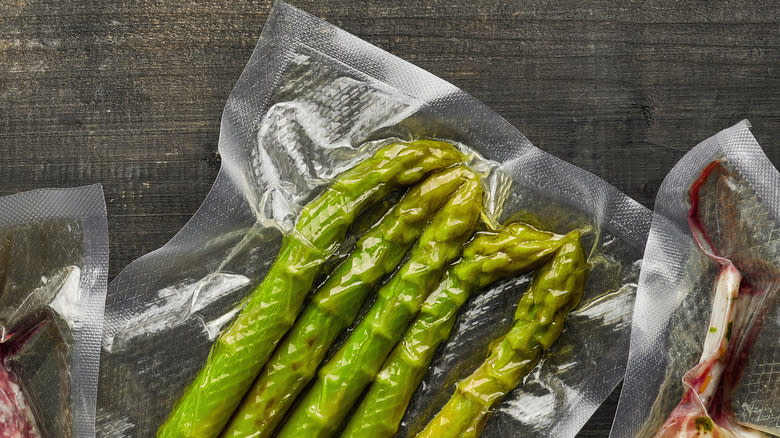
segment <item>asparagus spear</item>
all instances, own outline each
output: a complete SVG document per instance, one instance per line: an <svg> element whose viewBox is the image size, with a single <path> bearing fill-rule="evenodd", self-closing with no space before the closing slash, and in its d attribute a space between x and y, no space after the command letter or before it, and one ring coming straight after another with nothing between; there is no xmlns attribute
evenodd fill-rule
<svg viewBox="0 0 780 438"><path fill-rule="evenodd" d="M513 327L508 332L493 343L489 356L472 374L457 384L455 393L436 416L417 437L421 438L478 437L488 418L492 406L520 383L523 377L535 367L544 350L549 349L562 332L566 316L578 303L582 295L587 267L579 239L579 232L574 231L568 234L553 259L540 268L528 290L521 299L515 314Z"/></svg>
<svg viewBox="0 0 780 438"><path fill-rule="evenodd" d="M217 436L224 426L279 340L294 322L304 298L326 258L342 240L349 225L362 210L383 197L392 189L417 182L429 172L449 166L462 159L462 155L451 144L430 140L420 140L409 143L394 143L381 149L373 156L340 175L326 191L303 208L293 232L285 237L278 255L263 281L250 295L244 308L230 325L218 338L212 347L206 363L175 405L167 420L158 431L158 437L184 437L207 438Z"/></svg>
<svg viewBox="0 0 780 438"><path fill-rule="evenodd" d="M438 284L446 265L460 255L463 243L472 235L482 208L482 193L480 180L473 173L434 217L411 252L409 259L378 293L377 301L346 342L328 363L322 367L312 387L281 430L279 437L325 437L334 434L348 412L363 390L374 378L382 363L419 309L422 302L431 290Z"/></svg>
<svg viewBox="0 0 780 438"><path fill-rule="evenodd" d="M420 235L431 217L472 172L465 167L459 166L433 175L409 191L380 222L361 238L350 256L340 264L318 291L263 370L223 433L222 437L269 437L300 391L314 376L317 367L338 335L353 322L364 299L382 278L396 269L409 248Z"/></svg>
<svg viewBox="0 0 780 438"><path fill-rule="evenodd" d="M465 247L462 259L448 270L439 286L425 301L418 316L386 361L373 384L348 423L341 437L392 437L396 432L409 402L441 342L448 338L460 308L474 291L499 279L513 276L536 267L551 257L560 246L562 236L538 230L524 223L513 223L504 227L498 232L481 233Z"/></svg>

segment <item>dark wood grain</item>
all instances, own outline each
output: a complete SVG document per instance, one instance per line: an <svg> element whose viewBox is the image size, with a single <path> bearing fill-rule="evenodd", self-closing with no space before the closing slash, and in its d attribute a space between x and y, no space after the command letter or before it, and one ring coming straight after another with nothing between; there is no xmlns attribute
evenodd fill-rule
<svg viewBox="0 0 780 438"><path fill-rule="evenodd" d="M539 147L600 176L650 208L661 180L692 145L746 117L753 123L753 131L775 164L780 163L780 78L780 5L775 1L610 1L584 0L388 1L300 0L293 3L457 85L491 106L530 138ZM137 257L164 244L194 213L215 179L220 163L216 150L221 111L226 98L252 50L270 8L270 2L213 0L93 2L85 0L3 0L0 4L0 195L38 188L103 182L107 197L111 244L111 277ZM581 432L581 437L604 437L608 432L617 401L616 391Z"/></svg>

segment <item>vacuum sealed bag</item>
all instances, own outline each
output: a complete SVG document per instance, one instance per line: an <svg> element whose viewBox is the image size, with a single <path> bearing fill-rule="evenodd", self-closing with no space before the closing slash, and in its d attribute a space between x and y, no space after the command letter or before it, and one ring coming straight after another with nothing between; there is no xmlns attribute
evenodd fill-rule
<svg viewBox="0 0 780 438"><path fill-rule="evenodd" d="M71 189L42 189L0 198L0 355L0 437L90 437L95 435L95 411L99 359L108 266L108 239L105 203L101 186L97 185Z"/></svg>
<svg viewBox="0 0 780 438"><path fill-rule="evenodd" d="M659 190L641 273L634 316L628 367L611 435L615 437L712 436L759 437L766 433L780 435L780 364L778 301L780 282L780 174L764 154L751 132L746 120L700 143L681 159L665 179Z"/></svg>
<svg viewBox="0 0 780 438"><path fill-rule="evenodd" d="M255 50L225 105L218 144L223 166L212 189L195 216L168 244L128 265L109 285L98 400L98 437L191 436L322 436L383 428L382 435L412 436L420 431L448 401L458 383L496 353L527 355L527 359L511 361L525 371L493 377L503 391L476 413L484 436L573 436L622 378L628 349L629 329L641 253L650 224L650 212L595 176L540 151L498 115L456 87L341 30L280 1L274 5ZM388 398L378 397L378 408L393 410L384 418L373 407L355 421L379 381L401 401L388 408ZM410 378L393 373L393 358L399 358ZM520 299L529 287L537 291L538 302ZM510 329L525 324L535 330Z"/></svg>

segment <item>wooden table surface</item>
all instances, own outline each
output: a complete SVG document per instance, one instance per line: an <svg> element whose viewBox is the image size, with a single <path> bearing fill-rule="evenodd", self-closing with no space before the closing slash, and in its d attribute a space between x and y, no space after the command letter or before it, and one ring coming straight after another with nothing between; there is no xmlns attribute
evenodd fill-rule
<svg viewBox="0 0 780 438"><path fill-rule="evenodd" d="M780 161L780 5L776 1L578 0L387 1L301 0L291 2L457 85L489 105L543 149L604 178L651 209L657 189L668 170L696 143L746 117L752 122L754 134L777 166ZM126 0L119 2L79 0L1 0L0 5L0 196L36 188L102 183L106 192L111 244L110 278L134 259L164 244L194 213L215 179L220 163L217 147L220 116L227 96L250 54L271 6L268 1L186 0ZM582 437L607 437L617 401L616 390L581 432Z"/></svg>

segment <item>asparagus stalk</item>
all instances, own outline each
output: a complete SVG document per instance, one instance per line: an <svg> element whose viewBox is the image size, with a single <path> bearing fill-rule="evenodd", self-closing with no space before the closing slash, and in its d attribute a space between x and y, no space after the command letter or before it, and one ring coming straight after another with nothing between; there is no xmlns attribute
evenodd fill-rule
<svg viewBox="0 0 780 438"><path fill-rule="evenodd" d="M337 336L353 322L364 299L382 278L396 269L409 248L420 235L429 219L447 200L471 173L466 167L458 166L433 175L409 191L376 226L369 230L358 242L350 256L340 264L318 291L263 370L223 433L222 437L269 437L297 396L314 375L317 368Z"/></svg>
<svg viewBox="0 0 780 438"><path fill-rule="evenodd" d="M526 224L513 223L496 232L481 233L465 247L462 259L448 270L439 286L425 301L417 318L388 358L342 434L342 438L351 437L392 437L396 432L409 402L426 371L438 346L449 337L459 310L473 292L502 278L514 276L534 268L549 259L561 245L562 236L538 230Z"/></svg>
<svg viewBox="0 0 780 438"><path fill-rule="evenodd" d="M175 405L167 420L158 430L157 437L183 437L206 438L218 436L279 340L292 325L303 301L323 263L343 239L347 228L365 208L387 195L390 190L419 181L429 172L449 166L462 159L462 155L450 144L431 140L420 140L410 143L394 143L381 149L373 156L340 175L326 191L303 208L293 232L285 236L279 254L262 282L250 295L243 310L213 344L206 363Z"/></svg>
<svg viewBox="0 0 780 438"><path fill-rule="evenodd" d="M409 259L379 292L376 302L345 343L328 363L322 367L312 387L281 430L279 437L326 437L335 433L348 412L363 390L374 378L382 363L415 315L426 296L438 284L446 265L459 256L464 242L472 235L482 208L482 193L480 180L473 173L437 213L411 252Z"/></svg>
<svg viewBox="0 0 780 438"><path fill-rule="evenodd" d="M579 239L579 232L575 231L568 234L553 259L540 268L528 290L521 299L515 314L513 327L508 332L493 343L489 356L472 374L457 384L455 393L436 416L417 437L422 438L477 437L486 423L493 405L521 383L522 378L535 367L544 350L549 349L562 332L566 316L578 303L582 295L587 266Z"/></svg>

